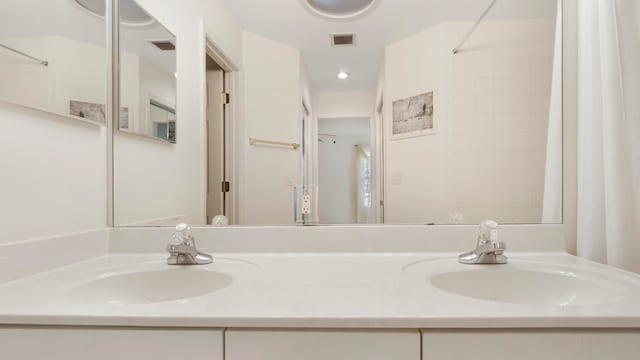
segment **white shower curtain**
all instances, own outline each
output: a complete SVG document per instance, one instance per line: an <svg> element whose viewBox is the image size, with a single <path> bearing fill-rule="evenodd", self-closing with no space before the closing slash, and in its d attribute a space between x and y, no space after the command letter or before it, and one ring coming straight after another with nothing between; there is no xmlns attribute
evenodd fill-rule
<svg viewBox="0 0 640 360"><path fill-rule="evenodd" d="M640 273L640 78L639 5L637 0L579 0L578 5L578 186L577 243L579 256Z"/></svg>
<svg viewBox="0 0 640 360"><path fill-rule="evenodd" d="M562 58L563 44L562 39L563 31L562 20L563 16L562 9L562 1L558 1L557 10L557 15L554 44L553 68L547 136L546 157L544 191L542 218L542 223L562 223L562 127L563 111L562 94L563 90L562 75L562 66L563 62Z"/></svg>

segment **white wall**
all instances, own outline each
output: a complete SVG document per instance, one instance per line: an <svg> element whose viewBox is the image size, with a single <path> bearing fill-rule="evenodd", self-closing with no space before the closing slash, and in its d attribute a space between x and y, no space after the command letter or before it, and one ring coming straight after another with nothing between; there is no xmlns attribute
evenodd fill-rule
<svg viewBox="0 0 640 360"><path fill-rule="evenodd" d="M0 102L0 123L5 131L0 132L0 144L2 176L0 176L0 225L3 230L0 244L97 228L106 227L106 131L103 126L85 123L56 115Z"/></svg>
<svg viewBox="0 0 640 360"><path fill-rule="evenodd" d="M359 90L355 91L318 91L313 94L313 102L314 116L316 119L327 118L345 118L370 117L374 112L376 96L374 90Z"/></svg>
<svg viewBox="0 0 640 360"><path fill-rule="evenodd" d="M5 230L5 235L0 239L0 243L5 243L92 229L106 226L106 129L102 125L86 123L50 113L0 102L0 122L4 130L0 136L0 150L3 154L1 163L3 175L0 179L0 196L3 200L0 206L0 224ZM106 104L106 57L105 48L56 36L2 40L19 43L21 48L49 61L47 67L7 56L3 56L2 98L64 114L69 114L69 100L78 100Z"/></svg>
<svg viewBox="0 0 640 360"><path fill-rule="evenodd" d="M334 118L318 120L318 133L336 135L334 136L320 136L324 141L318 142L319 200L319 218L321 223L328 224L351 224L358 223L357 218L357 152L356 145L368 145L370 140L370 118Z"/></svg>
<svg viewBox="0 0 640 360"><path fill-rule="evenodd" d="M300 183L300 147L296 150L279 146L251 146L248 141L249 137L293 143L301 143L301 114L302 99L301 60L299 50L246 31L243 34L244 117L243 133L238 135L243 145L244 162L239 177L241 182L239 223L244 224L290 224L294 221L293 206L293 187Z"/></svg>
<svg viewBox="0 0 640 360"><path fill-rule="evenodd" d="M492 218L500 222L540 222L547 124L555 19L543 20L489 21L480 26L462 51L454 56L450 51L469 28L470 23L444 23L389 46L386 51L385 82L386 171L385 196L385 221L391 223L448 223L451 212L462 212L467 223L475 223L485 218ZM437 134L395 141L390 140L393 101L434 89Z"/></svg>
<svg viewBox="0 0 640 360"><path fill-rule="evenodd" d="M176 80L175 75L164 70L147 59L140 57L139 76L140 90L138 101L142 106L138 107L138 112L141 121L144 125L143 133L153 137L154 132L149 119L148 106L149 101L153 99L172 108L176 109Z"/></svg>
<svg viewBox="0 0 640 360"><path fill-rule="evenodd" d="M447 96L448 90L446 76L448 69L444 43L445 29L444 25L439 25L391 45L386 49L385 62L385 105L384 109L385 133L385 223L413 223L417 224L436 223L448 223L450 184L448 175L449 124L446 120L448 115ZM393 101L420 94L434 90L434 116L436 120L437 134L394 141L390 140L392 132L392 105Z"/></svg>

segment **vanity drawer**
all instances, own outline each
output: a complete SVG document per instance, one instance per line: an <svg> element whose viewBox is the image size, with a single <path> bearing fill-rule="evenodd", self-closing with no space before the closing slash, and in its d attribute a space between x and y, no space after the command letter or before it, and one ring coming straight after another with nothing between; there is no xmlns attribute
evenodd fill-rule
<svg viewBox="0 0 640 360"><path fill-rule="evenodd" d="M640 330L587 330L569 329L565 330L551 329L506 329L502 330L423 330L423 360L534 360L547 359L570 360L637 360L639 356Z"/></svg>
<svg viewBox="0 0 640 360"><path fill-rule="evenodd" d="M0 327L0 349L2 349L1 359L23 360L48 359L83 360L112 360L121 359L154 360L195 359L208 360L223 360L223 331L214 329L131 328L111 327L106 328L96 327L8 327Z"/></svg>
<svg viewBox="0 0 640 360"><path fill-rule="evenodd" d="M334 360L338 359L359 360L420 360L420 335L418 331L404 331L326 330L227 330L225 338L225 360Z"/></svg>

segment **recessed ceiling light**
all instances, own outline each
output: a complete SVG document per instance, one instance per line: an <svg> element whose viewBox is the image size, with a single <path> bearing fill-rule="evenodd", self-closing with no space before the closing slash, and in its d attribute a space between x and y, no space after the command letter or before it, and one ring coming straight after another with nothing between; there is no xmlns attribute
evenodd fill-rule
<svg viewBox="0 0 640 360"><path fill-rule="evenodd" d="M374 4L376 0L303 0L313 12L324 17L335 19L345 19L355 17L362 14L371 8Z"/></svg>
<svg viewBox="0 0 640 360"><path fill-rule="evenodd" d="M337 75L339 79L345 79L349 77L349 74L343 71L341 72L337 74L339 75Z"/></svg>

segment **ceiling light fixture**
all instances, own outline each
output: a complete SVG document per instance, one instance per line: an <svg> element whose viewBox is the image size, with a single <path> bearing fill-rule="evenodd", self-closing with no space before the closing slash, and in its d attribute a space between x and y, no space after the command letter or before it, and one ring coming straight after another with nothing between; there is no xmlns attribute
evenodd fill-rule
<svg viewBox="0 0 640 360"><path fill-rule="evenodd" d="M371 9L377 0L303 0L311 11L321 16L332 19L346 19L355 17L360 15Z"/></svg>
<svg viewBox="0 0 640 360"><path fill-rule="evenodd" d="M343 80L349 77L349 74L343 71L339 73L337 74L339 75L337 75L339 79L343 79Z"/></svg>

